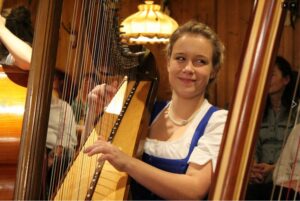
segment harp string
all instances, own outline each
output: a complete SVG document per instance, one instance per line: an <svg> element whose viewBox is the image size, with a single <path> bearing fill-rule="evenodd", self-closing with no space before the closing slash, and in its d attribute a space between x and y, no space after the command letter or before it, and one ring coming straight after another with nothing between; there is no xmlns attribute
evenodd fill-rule
<svg viewBox="0 0 300 201"><path fill-rule="evenodd" d="M114 38L112 34L113 29L112 25L113 19L111 6L111 2L107 1L103 2L95 1L80 1L76 0L75 6L73 14L72 27L75 27L78 20L78 12L80 12L78 36L79 40L74 55L68 51L66 74L70 74L72 71L72 76L78 85L78 89L82 88L85 83L81 81L85 78L85 75L89 74L93 76L96 84L103 83L109 84L120 77L113 76L122 74L120 68L116 68L116 63L111 55L112 49L112 41ZM97 164L92 160L83 158L80 165L76 167L76 176L79 180L86 175L92 175ZM68 90L68 86L65 85L64 90L64 99L71 102L71 97L76 95L85 98L85 102L88 102L87 97L82 90L77 91L73 84ZM112 125L117 118L111 115L107 122L100 124L97 128L97 133L101 134L102 126L109 127L106 124ZM63 184L62 192L67 191L70 189L72 185L70 181ZM88 188L88 182L78 182L78 189L86 189ZM59 180L64 176L64 170L60 164L56 166L59 170ZM89 106L89 111L95 111L97 104L92 102ZM82 150L86 137L82 137L78 150ZM79 199L81 195L80 191L78 190L77 195L73 195L72 199ZM80 110L79 110L74 111L76 117L81 116ZM94 87L91 81L88 84L88 89L92 89ZM80 69L71 71L74 65ZM56 183L53 182L53 188L52 192L54 192ZM93 124L93 117L91 122L85 122L85 124ZM81 2L81 12L78 7L79 3L77 2ZM92 140L93 141L97 140L97 136L95 135ZM67 49L72 49L71 43ZM103 98L104 100L107 96L105 94ZM77 77L76 72L80 72ZM57 182L56 178L52 180ZM93 114L96 116L99 114Z"/></svg>
<svg viewBox="0 0 300 201"><path fill-rule="evenodd" d="M49 197L54 191L58 181L60 181L64 174L66 168L66 164L62 164L66 162L68 166L69 165L73 157L74 156L69 156L68 157L67 152L63 147L61 157L55 157L51 175L50 190ZM66 75L69 75L74 64L80 63L79 51L76 48L75 56L71 54L72 46L70 42L69 44L67 54L67 60L65 72ZM73 97L75 93L75 89L74 85L72 85L69 93L68 92L67 83L69 83L69 80L68 80L70 76L65 76L63 91L62 99L67 101L67 102L71 103L71 97ZM59 120L61 126L60 131L60 135L62 135L62 136L61 142L63 140L70 140L70 138L66 139L62 139L68 137L63 135L63 131L65 126L65 122L71 124L66 128L71 128L75 126L73 121L64 122L66 121L66 111L65 114L61 114ZM74 20L78 15L78 13L79 1L75 1L74 8L72 23L72 27L75 27L76 20ZM83 18L80 18L79 33L79 37L82 37L83 24L81 20ZM81 16L83 15L82 11L84 10L82 8L81 10ZM82 43L78 46L82 48ZM83 1L80 2L82 2L81 9L83 6ZM73 77L75 77L74 74L75 71L73 71ZM85 69L83 67L84 71L81 73L84 73ZM83 55L83 60L85 60L84 57ZM76 62L71 62L74 60ZM73 152L71 155L75 154ZM60 142L58 142L59 146Z"/></svg>
<svg viewBox="0 0 300 201"><path fill-rule="evenodd" d="M51 199L52 195L55 191L59 181L61 180L64 174L63 161L66 161L67 164L69 164L73 157L71 155L68 159L66 155L66 151L63 147L61 151L62 155L60 156L56 155L55 153L52 166L52 170L50 176L51 176L50 180L49 189L46 189L46 193L47 199ZM66 60L65 75L63 84L62 95L61 99L65 100L70 103L70 98L74 91L75 90L73 85L71 85L70 92L71 93L67 93L67 84L70 80L68 75L70 75L71 63L72 53L71 55L72 46L71 42L70 42L69 42L66 53ZM60 113L59 117L59 134L61 135L61 139L60 141L64 140L65 136L63 135L63 131L65 128L65 124L66 111L65 113L64 110ZM78 14L79 2L80 1L76 0L73 8L74 10L71 22L72 22L71 29L70 37L69 40L71 41L71 37L74 32L73 27L75 27L75 17ZM71 129L74 123L69 121L70 126L66 126ZM58 147L60 144L59 139L56 146ZM71 154L73 155L76 153L75 152ZM76 60L76 58L73 59Z"/></svg>

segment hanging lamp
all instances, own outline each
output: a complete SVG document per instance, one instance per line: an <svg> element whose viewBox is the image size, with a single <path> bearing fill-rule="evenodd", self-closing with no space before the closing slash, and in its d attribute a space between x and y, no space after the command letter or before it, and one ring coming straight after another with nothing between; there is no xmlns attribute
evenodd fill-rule
<svg viewBox="0 0 300 201"><path fill-rule="evenodd" d="M124 20L121 24L121 29L120 27L122 41L129 44L138 44L167 43L170 36L173 32L178 26L177 22L173 19L167 15L160 11L160 5L154 4L153 5L154 1L145 1L145 4L140 4L138 7L138 12L131 15Z"/></svg>

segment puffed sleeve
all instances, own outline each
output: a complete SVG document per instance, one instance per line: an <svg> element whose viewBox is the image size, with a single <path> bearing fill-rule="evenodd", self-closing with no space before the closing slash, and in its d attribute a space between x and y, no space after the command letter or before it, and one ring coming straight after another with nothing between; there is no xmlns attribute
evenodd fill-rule
<svg viewBox="0 0 300 201"><path fill-rule="evenodd" d="M203 136L199 139L197 146L194 149L190 157L189 162L190 163L195 163L201 165L202 165L208 162L208 161L212 161L213 169L214 172L215 170L218 156L221 142L227 117L228 111L224 110L219 110L215 112L214 113L209 120L204 132Z"/></svg>

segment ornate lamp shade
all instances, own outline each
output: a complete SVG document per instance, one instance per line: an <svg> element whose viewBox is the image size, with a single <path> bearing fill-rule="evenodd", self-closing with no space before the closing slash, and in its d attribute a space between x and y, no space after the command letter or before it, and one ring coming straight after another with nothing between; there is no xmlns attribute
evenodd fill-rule
<svg viewBox="0 0 300 201"><path fill-rule="evenodd" d="M169 37L172 33L178 26L177 22L173 19L160 11L160 6L156 4L153 4L153 1L145 1L145 4L138 5L138 12L127 17L121 24L120 30L122 34L121 35L123 42L130 44L137 44L158 43L167 43Z"/></svg>

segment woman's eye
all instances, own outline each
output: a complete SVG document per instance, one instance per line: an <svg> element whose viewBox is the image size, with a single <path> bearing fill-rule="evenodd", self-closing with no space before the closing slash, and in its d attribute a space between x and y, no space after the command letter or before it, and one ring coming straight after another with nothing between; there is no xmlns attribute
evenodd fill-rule
<svg viewBox="0 0 300 201"><path fill-rule="evenodd" d="M198 59L193 62L194 64L194 66L202 66L207 64L208 63L204 60L202 59Z"/></svg>
<svg viewBox="0 0 300 201"><path fill-rule="evenodd" d="M183 57L176 57L175 59L178 61L184 61L186 59Z"/></svg>

